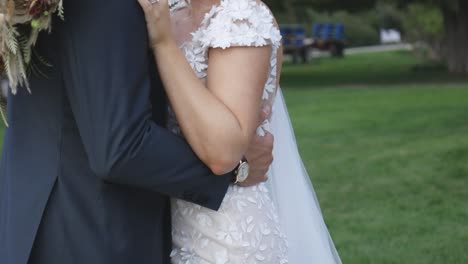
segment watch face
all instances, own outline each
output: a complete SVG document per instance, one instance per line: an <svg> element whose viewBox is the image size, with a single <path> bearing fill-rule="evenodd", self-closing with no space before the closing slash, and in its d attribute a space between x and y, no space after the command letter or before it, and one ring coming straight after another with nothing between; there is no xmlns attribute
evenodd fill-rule
<svg viewBox="0 0 468 264"><path fill-rule="evenodd" d="M238 170L237 181L239 182L243 182L248 178L249 172L249 167L248 163L244 163L240 165Z"/></svg>

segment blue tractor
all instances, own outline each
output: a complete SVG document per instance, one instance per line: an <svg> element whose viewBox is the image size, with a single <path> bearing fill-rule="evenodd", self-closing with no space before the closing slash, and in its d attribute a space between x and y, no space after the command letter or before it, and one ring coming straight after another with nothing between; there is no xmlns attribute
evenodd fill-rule
<svg viewBox="0 0 468 264"><path fill-rule="evenodd" d="M344 25L338 23L334 24L328 23L317 23L311 26L311 38L306 38L306 28L302 25L282 25L280 28L283 39L283 45L284 53L287 54L293 55L294 61L297 64L301 59L303 63L308 62L308 54L314 49L330 52L331 56L336 57L344 57L345 41L345 29Z"/></svg>
<svg viewBox="0 0 468 264"><path fill-rule="evenodd" d="M344 57L345 41L345 28L343 24L335 23L337 24L323 23L317 23L312 26L312 35L314 43L314 47L320 50L328 50L332 56L337 57Z"/></svg>

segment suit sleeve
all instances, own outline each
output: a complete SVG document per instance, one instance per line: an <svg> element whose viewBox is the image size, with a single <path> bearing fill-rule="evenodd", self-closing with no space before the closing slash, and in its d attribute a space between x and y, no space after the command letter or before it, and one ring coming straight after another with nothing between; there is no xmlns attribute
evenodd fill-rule
<svg viewBox="0 0 468 264"><path fill-rule="evenodd" d="M109 182L147 189L192 202L213 209L218 209L229 185L230 175L216 176L199 160L185 141L157 125L151 119L152 107L150 101L151 88L155 89L154 75L148 43L144 16L136 0L65 1L66 19L57 29L62 36L62 68L67 95L92 169L97 176Z"/></svg>

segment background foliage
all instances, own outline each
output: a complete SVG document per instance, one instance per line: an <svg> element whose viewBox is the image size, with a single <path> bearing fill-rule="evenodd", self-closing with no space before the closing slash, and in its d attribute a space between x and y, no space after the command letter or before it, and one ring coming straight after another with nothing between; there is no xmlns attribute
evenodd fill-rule
<svg viewBox="0 0 468 264"><path fill-rule="evenodd" d="M352 1L331 0L266 0L278 16L280 23L303 23L309 25L316 22L329 21L344 23L347 28L348 45L352 46L376 44L380 28L396 28L403 32L405 40L417 43L426 50L425 54L433 59L437 59L446 64L449 71L460 73L468 73L468 22L468 1L464 0L363 0Z"/></svg>

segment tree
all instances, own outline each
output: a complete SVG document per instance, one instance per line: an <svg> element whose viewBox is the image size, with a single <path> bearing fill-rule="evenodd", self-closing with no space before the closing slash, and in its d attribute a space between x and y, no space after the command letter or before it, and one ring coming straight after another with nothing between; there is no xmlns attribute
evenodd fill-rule
<svg viewBox="0 0 468 264"><path fill-rule="evenodd" d="M288 5L293 6L297 8L302 8L311 7L316 8L322 10L334 10L343 9L351 11L356 10L360 10L364 7L371 7L375 4L376 0L356 0L350 1L328 0L265 0L266 3L273 9L278 11L285 10Z"/></svg>
<svg viewBox="0 0 468 264"><path fill-rule="evenodd" d="M440 4L444 20L445 35L442 46L443 48L442 53L448 63L448 67L451 72L464 73L468 73L468 49L467 51L468 44L468 2L465 0L458 0L455 5L454 1L446 1L448 2L441 1Z"/></svg>
<svg viewBox="0 0 468 264"><path fill-rule="evenodd" d="M420 42L424 45L418 45L425 56L427 56L431 59L436 60L441 60L441 47L444 29L443 23L444 24L441 10L436 6L419 3L412 3L406 7L404 11L402 11L400 19L406 40Z"/></svg>
<svg viewBox="0 0 468 264"><path fill-rule="evenodd" d="M468 47L468 0L384 0L386 1L395 3L400 6L405 7L413 3L421 3L435 6L440 9L443 16L444 36L441 45L441 56L447 63L449 71L456 73L468 73L468 51L466 47Z"/></svg>
<svg viewBox="0 0 468 264"><path fill-rule="evenodd" d="M288 16L297 17L301 10L308 8L313 8L317 10L324 10L328 11L344 9L350 11L357 11L373 7L380 1L396 4L400 7L405 8L410 4L415 3L421 3L435 6L440 9L443 16L444 26L444 36L441 45L441 56L447 63L449 71L456 73L468 73L468 0L355 0L351 1L341 0L265 0L276 12L284 12L288 9Z"/></svg>
<svg viewBox="0 0 468 264"><path fill-rule="evenodd" d="M355 0L351 1L327 0L264 0L274 11L281 12L287 12L289 13L293 11L296 12L307 8L311 8L322 11L346 10L349 11L358 11L364 8L370 8L374 6L376 0Z"/></svg>

